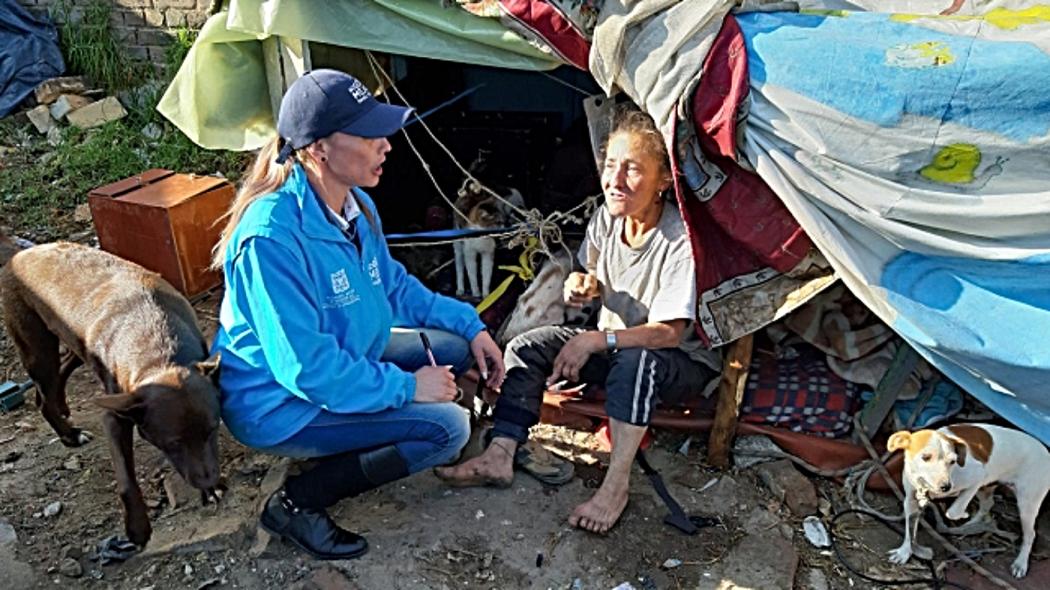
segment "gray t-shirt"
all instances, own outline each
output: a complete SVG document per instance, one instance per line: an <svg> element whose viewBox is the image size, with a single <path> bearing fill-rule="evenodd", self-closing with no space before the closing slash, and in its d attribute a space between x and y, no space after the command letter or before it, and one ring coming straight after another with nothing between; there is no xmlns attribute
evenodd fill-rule
<svg viewBox="0 0 1050 590"><path fill-rule="evenodd" d="M603 205L589 223L585 239L578 255L581 264L600 281L602 304L597 325L602 330L618 330L647 323L684 319L689 321L679 346L694 359L717 371L721 371L721 357L719 353L704 348L692 325L695 316L697 299L695 263L685 227L677 207L670 203L665 203L659 222L638 248L629 247L624 240L624 219L612 217Z"/></svg>

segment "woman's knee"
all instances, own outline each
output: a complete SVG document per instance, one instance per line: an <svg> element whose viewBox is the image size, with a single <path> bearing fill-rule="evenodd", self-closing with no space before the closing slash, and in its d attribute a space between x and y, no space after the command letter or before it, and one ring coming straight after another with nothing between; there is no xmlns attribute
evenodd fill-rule
<svg viewBox="0 0 1050 590"><path fill-rule="evenodd" d="M432 404L432 408L428 408L431 414L428 420L435 426L430 432L428 438L422 441L430 445L431 450L423 462L415 467L412 471L417 471L449 462L456 458L469 440L471 429L469 417L466 411L458 405L450 403Z"/></svg>
<svg viewBox="0 0 1050 590"><path fill-rule="evenodd" d="M438 363L444 365L452 365L454 374L461 374L470 368L474 360L470 348L470 343L462 336L441 330L432 330L428 330L433 351Z"/></svg>

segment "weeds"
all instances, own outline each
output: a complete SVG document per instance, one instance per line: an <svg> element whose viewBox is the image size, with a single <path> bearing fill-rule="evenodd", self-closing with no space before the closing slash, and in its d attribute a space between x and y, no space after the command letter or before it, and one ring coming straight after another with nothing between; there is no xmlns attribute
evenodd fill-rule
<svg viewBox="0 0 1050 590"><path fill-rule="evenodd" d="M70 72L84 74L113 93L117 93L129 114L125 118L88 131L66 126L61 143L52 148L25 120L8 117L0 121L0 225L8 225L19 235L37 241L48 241L64 237L90 226L90 221L75 220L76 207L87 202L87 193L97 187L134 175L151 168L163 168L200 175L220 173L235 183L249 160L251 154L202 149L161 118L155 107L196 37L196 32L185 28L175 30L173 42L166 52L166 77L155 77L150 67L131 62L109 31L110 4L104 0L95 0L85 5L78 4L76 10L84 12L75 26L59 25L61 46ZM69 0L65 0L53 8L60 22L67 23L72 15ZM150 140L141 132L146 125L159 126L160 139Z"/></svg>
<svg viewBox="0 0 1050 590"><path fill-rule="evenodd" d="M134 175L151 168L166 168L185 173L206 174L220 173L235 182L247 162L248 154L201 149L178 131L168 132L154 143L136 130L129 129L122 119L88 131L66 127L63 141L55 148L39 140L20 146L5 156L0 171L0 217L18 233L38 241L56 239L87 226L87 222L75 222L73 213L78 205L85 203L88 192L94 188ZM8 144L7 138L17 138L20 133L8 123L0 127L0 143Z"/></svg>
<svg viewBox="0 0 1050 590"><path fill-rule="evenodd" d="M79 5L75 11L68 0L63 0L52 7L54 19L63 24L58 27L60 46L69 72L85 75L111 92L131 87L145 79L148 67L132 61L113 35L110 24L111 4L105 0L93 0L87 4Z"/></svg>

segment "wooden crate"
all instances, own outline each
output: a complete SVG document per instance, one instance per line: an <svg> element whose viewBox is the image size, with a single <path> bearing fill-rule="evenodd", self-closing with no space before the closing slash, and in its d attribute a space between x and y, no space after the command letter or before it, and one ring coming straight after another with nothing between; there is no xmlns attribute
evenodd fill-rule
<svg viewBox="0 0 1050 590"><path fill-rule="evenodd" d="M157 272L189 298L221 284L222 273L208 270L212 248L218 240L222 227L217 221L228 210L235 193L233 185L221 178L180 174L169 170L153 169L131 178L97 188L89 193L88 201L101 248Z"/></svg>

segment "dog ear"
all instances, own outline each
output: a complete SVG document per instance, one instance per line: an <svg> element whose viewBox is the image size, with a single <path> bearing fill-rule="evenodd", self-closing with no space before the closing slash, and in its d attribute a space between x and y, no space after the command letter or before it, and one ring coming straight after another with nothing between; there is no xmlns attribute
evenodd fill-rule
<svg viewBox="0 0 1050 590"><path fill-rule="evenodd" d="M907 431L899 431L890 436L887 442L887 450L891 452L897 450L904 449L910 446L911 433Z"/></svg>
<svg viewBox="0 0 1050 590"><path fill-rule="evenodd" d="M221 353L217 353L206 360L195 363L194 368L204 376L210 379L215 386L219 387L219 378L221 363Z"/></svg>
<svg viewBox="0 0 1050 590"><path fill-rule="evenodd" d="M145 409L145 401L143 396L130 394L117 394L98 397L91 400L98 406L113 413L122 418L132 421L137 424L141 423L144 417Z"/></svg>
<svg viewBox="0 0 1050 590"><path fill-rule="evenodd" d="M960 468L964 466L968 456L969 447L962 440L948 437L948 440L953 444L957 464Z"/></svg>

